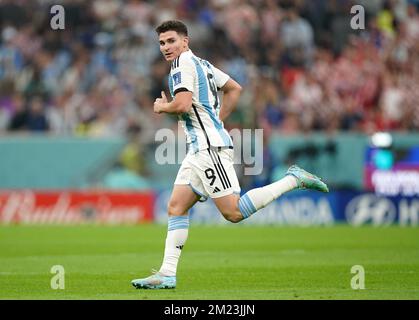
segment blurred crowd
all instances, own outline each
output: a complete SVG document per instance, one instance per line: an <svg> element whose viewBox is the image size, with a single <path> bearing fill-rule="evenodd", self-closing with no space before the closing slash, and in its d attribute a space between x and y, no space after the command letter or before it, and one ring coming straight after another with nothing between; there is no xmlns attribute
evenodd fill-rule
<svg viewBox="0 0 419 320"><path fill-rule="evenodd" d="M15 132L48 132L52 134L97 137L128 136L134 144L144 145L154 143L154 132L161 127L177 127L176 117L154 115L152 111L153 102L167 86L168 65L160 55L155 27L164 20L180 19L189 26L192 50L229 74L245 87L238 108L226 123L226 127L263 128L268 136L273 132L289 134L322 130L326 132L351 131L369 133L379 130L415 131L419 129L419 0L246 0L163 0L153 1L131 0L53 0L0 0L0 133ZM50 7L60 3L65 9L65 30L52 30ZM364 29L353 29L350 24L355 15L350 9L355 5L362 5L365 15Z"/></svg>

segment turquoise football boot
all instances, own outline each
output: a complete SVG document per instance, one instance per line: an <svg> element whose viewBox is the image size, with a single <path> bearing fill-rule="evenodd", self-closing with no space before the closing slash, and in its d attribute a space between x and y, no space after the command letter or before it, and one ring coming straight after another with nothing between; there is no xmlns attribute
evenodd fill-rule
<svg viewBox="0 0 419 320"><path fill-rule="evenodd" d="M286 174L286 175L290 175L294 176L297 180L298 189L308 189L317 190L323 192L329 192L329 190L326 184L318 177L310 173L295 165L292 165L288 170Z"/></svg>
<svg viewBox="0 0 419 320"><path fill-rule="evenodd" d="M161 274L158 272L154 272L154 274L146 278L140 279L135 279L131 281L132 284L135 288L140 289L174 289L176 286L176 276L165 276Z"/></svg>

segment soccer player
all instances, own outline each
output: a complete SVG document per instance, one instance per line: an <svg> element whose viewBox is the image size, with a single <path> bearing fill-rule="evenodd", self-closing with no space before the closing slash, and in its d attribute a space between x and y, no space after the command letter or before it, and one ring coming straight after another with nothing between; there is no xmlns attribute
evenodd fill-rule
<svg viewBox="0 0 419 320"><path fill-rule="evenodd" d="M168 227L163 262L159 271L146 278L132 280L132 285L137 288L159 289L176 287L176 272L180 255L188 236L189 221L188 210L198 201L204 201L210 196L226 220L236 223L248 218L253 214L286 192L296 189L313 189L328 193L328 186L317 177L296 166L291 166L284 177L280 180L264 187L253 189L240 197L240 187L233 165L233 143L228 133L224 128L223 122L235 108L242 90L241 86L230 77L207 61L194 55L187 45L189 41L187 28L181 21L166 21L156 28L159 39L160 50L167 61L171 62L171 69L169 77L169 89L173 99L169 101L163 91L154 103L154 112L176 114L183 125L188 143L188 152L178 172L168 206ZM217 93L220 89L224 94L221 102Z"/></svg>

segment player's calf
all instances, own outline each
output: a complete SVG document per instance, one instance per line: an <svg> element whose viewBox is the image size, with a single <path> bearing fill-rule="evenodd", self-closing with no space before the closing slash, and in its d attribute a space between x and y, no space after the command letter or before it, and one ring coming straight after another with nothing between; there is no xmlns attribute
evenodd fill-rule
<svg viewBox="0 0 419 320"><path fill-rule="evenodd" d="M237 223L243 220L244 218L241 212L240 213L238 202L239 204L239 196L235 194L231 194L223 197L217 198L213 198L214 202L221 213L225 219L233 223Z"/></svg>
<svg viewBox="0 0 419 320"><path fill-rule="evenodd" d="M243 220L243 215L239 212L241 211L237 211L233 212L221 212L224 218L229 221L233 223L237 223Z"/></svg>

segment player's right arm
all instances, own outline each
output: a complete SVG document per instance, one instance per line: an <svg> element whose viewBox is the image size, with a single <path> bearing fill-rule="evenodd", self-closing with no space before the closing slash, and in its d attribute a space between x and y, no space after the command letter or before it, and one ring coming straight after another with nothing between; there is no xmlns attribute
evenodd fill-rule
<svg viewBox="0 0 419 320"><path fill-rule="evenodd" d="M163 113L161 112L172 114L177 114L186 113L190 111L192 104L192 92L186 90L184 91L177 92L174 99L169 103L163 90L161 93L162 94L161 98L157 98L154 103L154 112L159 113Z"/></svg>
<svg viewBox="0 0 419 320"><path fill-rule="evenodd" d="M163 91L161 98L157 98L154 104L154 111L157 113L165 112L163 113L178 114L189 112L192 106L192 99L194 87L195 75L195 70L194 63L189 59L183 55L180 56L172 62L170 77L173 84L174 99L170 102L167 99Z"/></svg>
<svg viewBox="0 0 419 320"><path fill-rule="evenodd" d="M236 107L241 94L242 88L235 80L230 78L220 89L223 93L222 105L220 109L219 116L220 120L223 121L234 111Z"/></svg>

